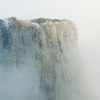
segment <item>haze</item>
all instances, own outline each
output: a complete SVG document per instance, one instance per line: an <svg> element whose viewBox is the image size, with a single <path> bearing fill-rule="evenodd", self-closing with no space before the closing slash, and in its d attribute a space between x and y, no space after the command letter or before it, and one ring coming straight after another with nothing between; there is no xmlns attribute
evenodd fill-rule
<svg viewBox="0 0 100 100"><path fill-rule="evenodd" d="M100 98L100 92L99 94L100 88L100 77L99 79L100 73L100 60L99 62L100 56L100 33L100 10L99 12L100 7L100 5L99 7L100 1L98 0L0 0L0 18L4 19L9 17L14 16L20 19L31 19L41 17L53 18L68 19L74 21L78 29L79 45L80 55L81 53L83 63L85 67L88 79L91 86L94 90L95 95L99 98Z"/></svg>

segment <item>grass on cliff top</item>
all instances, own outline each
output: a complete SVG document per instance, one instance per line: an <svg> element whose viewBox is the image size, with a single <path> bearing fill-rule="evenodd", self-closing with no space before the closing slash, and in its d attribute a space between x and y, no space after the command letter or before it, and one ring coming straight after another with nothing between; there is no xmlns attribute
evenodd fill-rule
<svg viewBox="0 0 100 100"><path fill-rule="evenodd" d="M47 21L56 22L67 21L65 20L55 19L43 18L36 18L38 19L33 19L30 21L41 24L46 22Z"/></svg>
<svg viewBox="0 0 100 100"><path fill-rule="evenodd" d="M35 18L37 19L32 19L30 20L31 22L40 24L45 23L48 21L55 22L59 22L63 21L64 22L69 21L65 19L56 19L44 18ZM13 22L14 22L18 21L16 17L9 17L11 18L6 18L9 20ZM0 23L1 22L4 20L0 19Z"/></svg>

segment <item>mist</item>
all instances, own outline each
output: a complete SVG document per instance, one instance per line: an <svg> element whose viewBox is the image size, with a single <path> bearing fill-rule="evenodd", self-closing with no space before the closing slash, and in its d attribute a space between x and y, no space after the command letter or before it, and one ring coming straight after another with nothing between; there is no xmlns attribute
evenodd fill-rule
<svg viewBox="0 0 100 100"><path fill-rule="evenodd" d="M100 56L100 17L100 10L99 12L100 7L100 5L99 7L100 1L98 0L73 0L75 1L71 0L42 0L44 1L36 0L14 0L8 0L10 1L4 0L0 0L0 18L4 18L3 19L7 18L11 16L15 16L20 19L31 19L39 17L56 18L67 19L71 20L76 24L78 31L78 44L80 53L84 67L86 73L85 74L87 77L89 83L95 95L99 100L100 98L100 92L99 94L100 88L100 77L99 79L100 74L100 70L99 65L100 67L100 60L99 62Z"/></svg>

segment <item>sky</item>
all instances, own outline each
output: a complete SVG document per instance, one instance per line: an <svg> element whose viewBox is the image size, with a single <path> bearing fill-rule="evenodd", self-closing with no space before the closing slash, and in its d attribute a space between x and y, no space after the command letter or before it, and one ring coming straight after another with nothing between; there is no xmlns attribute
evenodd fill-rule
<svg viewBox="0 0 100 100"><path fill-rule="evenodd" d="M13 16L18 18L19 19L30 19L42 17L50 18L54 18L67 19L72 21L76 24L78 31L79 42L78 40L79 47L80 53L82 60L86 70L87 76L91 85L95 91L95 93L100 99L99 94L100 96L99 90L100 92L100 84L100 63L99 58L100 60L100 10L100 0L0 0L0 18L4 19Z"/></svg>

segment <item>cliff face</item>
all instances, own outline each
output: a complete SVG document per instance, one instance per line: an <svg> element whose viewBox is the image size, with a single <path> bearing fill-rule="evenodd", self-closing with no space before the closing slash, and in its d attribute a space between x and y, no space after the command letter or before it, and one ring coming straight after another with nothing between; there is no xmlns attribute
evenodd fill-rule
<svg viewBox="0 0 100 100"><path fill-rule="evenodd" d="M36 60L39 60L40 62L43 60L47 60L43 62L50 62L50 58L52 57L54 59L53 55L54 56L56 56L56 59L57 61L57 57L59 59L57 56L59 54L64 54L64 51L65 53L67 49L69 49L68 45L75 44L76 42L76 33L74 28L71 22L70 21L56 20L43 19L29 20L24 21L22 20L18 20L14 18L8 18L10 19L2 20L0 22L0 51L1 56L3 53L5 57L5 52L7 53L6 56L7 58L7 54L10 54L9 63L13 64L17 66L22 63L22 65L26 57L33 58ZM5 64L5 60L4 56L4 60L1 62ZM1 57L0 61L2 59Z"/></svg>
<svg viewBox="0 0 100 100"><path fill-rule="evenodd" d="M79 88L80 84L80 69L79 56L77 48L77 37L75 25L71 22L67 20L48 19L44 19L40 18L41 19L25 20L18 20L15 18L9 18L5 20L0 20L0 62L1 68L6 75L0 78L6 78L7 79L6 84L4 79L0 82L4 85L1 85L7 88L2 89L3 93L3 95L1 94L0 96L5 99L1 99L4 100L55 100L88 100L83 98ZM9 89L11 93L7 92ZM10 75L7 73L10 72ZM8 90L6 89L10 87ZM8 99L5 98L10 98Z"/></svg>

